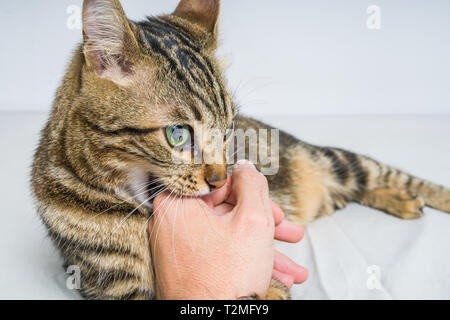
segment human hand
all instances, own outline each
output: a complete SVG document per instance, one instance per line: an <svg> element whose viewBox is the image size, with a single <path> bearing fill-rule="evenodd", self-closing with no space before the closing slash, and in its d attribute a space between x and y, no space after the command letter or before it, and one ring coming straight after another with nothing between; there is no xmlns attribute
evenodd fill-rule
<svg viewBox="0 0 450 320"><path fill-rule="evenodd" d="M288 288L290 288L295 284L300 284L306 281L308 276L308 270L297 264L289 258L275 250L274 263L272 277L282 283ZM301 241L304 235L304 228L286 220L283 211L274 202L270 200L275 226L275 233L274 238L277 240L292 243L296 243ZM227 184L220 189L202 198L209 207L213 209L219 214L225 214L231 211L236 202L231 195L231 175L228 178Z"/></svg>
<svg viewBox="0 0 450 320"><path fill-rule="evenodd" d="M272 238L293 242L300 240L303 231L283 221L283 215L280 209L269 200L266 179L256 171L253 165L240 164L233 167L233 177L226 186L216 192L201 199L195 198L170 198L166 195L155 198L155 215L150 225L150 240L156 278L158 298L165 299L235 299L242 296L257 295L263 297L267 291L272 275L289 286L294 282L303 282L306 278L307 272L284 256L274 252Z"/></svg>

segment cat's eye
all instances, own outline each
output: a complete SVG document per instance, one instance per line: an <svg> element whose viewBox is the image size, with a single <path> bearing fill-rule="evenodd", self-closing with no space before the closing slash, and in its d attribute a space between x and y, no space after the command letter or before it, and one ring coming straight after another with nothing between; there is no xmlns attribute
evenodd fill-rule
<svg viewBox="0 0 450 320"><path fill-rule="evenodd" d="M186 142L190 141L191 135L191 130L190 126L186 125L182 125L184 126L175 126L167 127L165 131L166 131L167 140L172 147L180 147L187 143Z"/></svg>
<svg viewBox="0 0 450 320"><path fill-rule="evenodd" d="M234 123L233 121L229 127L228 127L226 131L226 135L224 137L224 141L227 141L231 136L233 132L234 128Z"/></svg>

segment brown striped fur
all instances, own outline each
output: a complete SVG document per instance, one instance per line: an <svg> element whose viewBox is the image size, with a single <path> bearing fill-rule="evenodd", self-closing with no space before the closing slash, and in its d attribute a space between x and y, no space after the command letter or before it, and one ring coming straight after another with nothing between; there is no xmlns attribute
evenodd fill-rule
<svg viewBox="0 0 450 320"><path fill-rule="evenodd" d="M164 127L188 124L193 128L196 121L202 122L205 131L219 129L226 137L226 130L234 119L236 128L270 128L260 122L237 115L236 106L226 87L220 62L215 56L219 0L183 0L172 15L149 18L145 21L137 23L127 20L118 0L85 0L83 12L84 43L76 50L57 94L51 114L42 134L35 156L32 175L32 187L38 211L49 231L49 235L60 250L67 265L77 265L81 268L83 296L93 299L151 299L155 297L154 277L148 241L147 224L152 212L151 203L144 201L165 188L174 196L206 194L215 186L205 181L209 177L219 180L226 173L226 164L175 164L172 160L172 151L164 136ZM352 200L407 219L420 217L422 206L427 205L450 213L450 190L414 177L365 157L339 149L311 146L281 131L278 175L268 176L272 197L288 215L289 219L305 225L320 216L329 215ZM289 292L280 284L273 280L267 299L289 299ZM214 150L224 155L212 139L206 139L203 152L208 156ZM194 157L191 153L183 151L179 156Z"/></svg>

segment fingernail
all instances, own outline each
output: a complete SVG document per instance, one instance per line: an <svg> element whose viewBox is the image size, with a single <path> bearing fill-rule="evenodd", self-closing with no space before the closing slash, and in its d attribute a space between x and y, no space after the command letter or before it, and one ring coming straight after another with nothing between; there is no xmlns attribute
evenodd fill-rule
<svg viewBox="0 0 450 320"><path fill-rule="evenodd" d="M237 162L234 167L235 168L250 167L255 168L254 164L250 161L245 159L242 159L238 161Z"/></svg>

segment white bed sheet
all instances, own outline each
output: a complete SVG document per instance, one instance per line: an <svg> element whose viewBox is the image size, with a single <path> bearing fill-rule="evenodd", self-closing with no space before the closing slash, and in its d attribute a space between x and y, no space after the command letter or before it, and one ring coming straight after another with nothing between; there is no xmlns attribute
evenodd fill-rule
<svg viewBox="0 0 450 320"><path fill-rule="evenodd" d="M404 221L362 206L352 204L330 217L321 218L309 226L304 240L298 244L278 244L279 248L295 260L309 269L310 277L305 284L294 287L292 291L294 299L450 299L450 215L426 207L423 219L411 221ZM79 299L78 293L67 289L65 283L68 276L61 266L61 260L47 237L33 206L28 184L32 155L38 140L38 133L45 121L47 115L28 113L0 113L0 194L2 205L2 222L0 226L0 247L1 251L0 278L0 299ZM338 146L366 154L422 177L450 187L450 116L291 116L268 117L266 121L290 132L306 141L319 144ZM369 267L380 271L379 286L374 286L375 282L368 280L372 275L367 272Z"/></svg>

